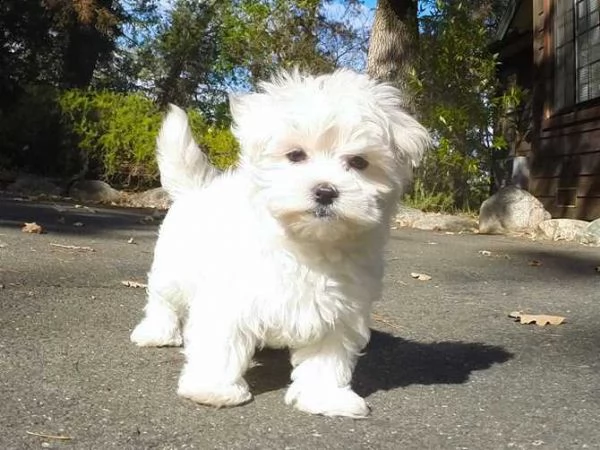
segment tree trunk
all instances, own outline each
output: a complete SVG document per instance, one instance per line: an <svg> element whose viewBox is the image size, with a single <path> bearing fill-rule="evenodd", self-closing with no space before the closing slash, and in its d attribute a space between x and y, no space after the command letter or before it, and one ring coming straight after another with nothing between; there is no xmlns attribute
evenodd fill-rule
<svg viewBox="0 0 600 450"><path fill-rule="evenodd" d="M114 14L112 7L113 0L97 0L86 7L92 11L86 13L85 18L74 10L70 11L71 18L70 25L66 27L67 43L64 55L62 84L66 87L73 88L84 88L90 85L97 63L101 58L109 56L114 47L114 41L118 30L116 24L108 25L103 23L99 13Z"/></svg>
<svg viewBox="0 0 600 450"><path fill-rule="evenodd" d="M92 79L96 65L105 44L104 42L105 38L99 32L89 25L83 25L77 24L68 32L68 44L64 55L63 84L70 88L83 88L88 87Z"/></svg>
<svg viewBox="0 0 600 450"><path fill-rule="evenodd" d="M410 108L411 103L407 80L408 73L414 66L415 48L417 37L417 0L379 0L377 7L369 45L367 71L369 75L375 78L393 83L403 90L406 96L406 102L405 107Z"/></svg>

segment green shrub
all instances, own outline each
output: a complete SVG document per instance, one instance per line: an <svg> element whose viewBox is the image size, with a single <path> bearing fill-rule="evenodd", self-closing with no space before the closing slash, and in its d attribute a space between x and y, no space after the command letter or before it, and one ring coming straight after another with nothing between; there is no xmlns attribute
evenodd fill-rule
<svg viewBox="0 0 600 450"><path fill-rule="evenodd" d="M81 173L90 178L100 178L116 186L134 189L158 185L159 177L155 152L156 139L164 114L152 100L138 93L127 94L106 91L78 90L59 91L48 86L30 86L10 111L0 112L0 168L12 167L36 173L68 178ZM198 110L187 110L192 131L199 145L218 168L223 169L235 164L238 154L238 145L229 129L209 125Z"/></svg>
<svg viewBox="0 0 600 450"><path fill-rule="evenodd" d="M60 100L64 118L69 124L68 128L77 136L77 145L88 154L93 167L100 167L100 177L113 184L132 188L156 185L159 177L155 154L155 142L164 115L154 102L140 94L125 94L110 92L82 91L72 90L63 93ZM230 130L209 128L200 113L194 110L188 112L193 133L201 147L206 151L210 159L220 168L227 167L236 161L238 149Z"/></svg>

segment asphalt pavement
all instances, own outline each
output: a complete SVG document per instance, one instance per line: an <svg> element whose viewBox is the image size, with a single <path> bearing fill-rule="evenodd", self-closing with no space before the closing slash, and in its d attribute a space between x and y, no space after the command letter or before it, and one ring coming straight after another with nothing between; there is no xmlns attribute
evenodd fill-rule
<svg viewBox="0 0 600 450"><path fill-rule="evenodd" d="M126 286L124 281L145 283L161 214L152 211L17 200L0 196L0 449L465 449L600 449L600 272L600 249L565 243L537 242L524 238L426 232L407 229L394 230L388 247L384 298L375 305L372 340L355 372L354 385L372 407L372 416L365 420L311 416L284 405L283 399L290 372L286 351L262 351L247 378L256 397L246 406L218 409L201 406L175 396L176 383L183 361L179 348L137 348L128 341L130 332L140 318L146 295L143 288ZM567 322L557 326L522 325L507 316L511 311L564 316ZM42 234L21 233L22 222L37 222L48 232ZM411 271L432 276L427 282L411 278Z"/></svg>

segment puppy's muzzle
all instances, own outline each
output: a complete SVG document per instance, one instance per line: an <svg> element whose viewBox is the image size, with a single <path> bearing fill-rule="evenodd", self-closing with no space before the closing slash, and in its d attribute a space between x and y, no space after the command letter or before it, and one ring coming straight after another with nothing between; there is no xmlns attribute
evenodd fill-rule
<svg viewBox="0 0 600 450"><path fill-rule="evenodd" d="M327 206L332 204L335 199L339 197L339 191L332 185L328 183L321 183L313 189L315 201L320 205Z"/></svg>

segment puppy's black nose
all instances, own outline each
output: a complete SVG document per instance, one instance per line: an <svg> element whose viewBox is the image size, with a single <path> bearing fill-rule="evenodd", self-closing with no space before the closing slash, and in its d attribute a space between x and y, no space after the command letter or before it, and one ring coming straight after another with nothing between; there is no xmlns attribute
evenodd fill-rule
<svg viewBox="0 0 600 450"><path fill-rule="evenodd" d="M314 193L316 202L322 205L329 205L333 203L334 199L338 197L339 193L337 189L332 185L328 183L323 183L318 185L314 189Z"/></svg>

